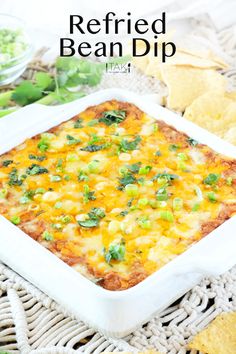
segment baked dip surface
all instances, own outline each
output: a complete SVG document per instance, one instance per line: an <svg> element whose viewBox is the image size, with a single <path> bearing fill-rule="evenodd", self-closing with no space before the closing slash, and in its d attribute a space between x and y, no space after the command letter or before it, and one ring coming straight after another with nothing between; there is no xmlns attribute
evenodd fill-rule
<svg viewBox="0 0 236 354"><path fill-rule="evenodd" d="M0 157L0 213L27 234L82 274L108 290L123 290L135 285L173 259L236 213L236 161L216 153L211 149L163 122L150 117L131 104L113 100L89 108L75 117L44 133L27 140L22 144Z"/></svg>

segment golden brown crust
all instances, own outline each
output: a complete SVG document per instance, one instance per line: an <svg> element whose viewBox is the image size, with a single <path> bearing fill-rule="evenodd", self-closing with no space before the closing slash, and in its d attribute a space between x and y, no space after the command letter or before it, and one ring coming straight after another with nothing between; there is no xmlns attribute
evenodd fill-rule
<svg viewBox="0 0 236 354"><path fill-rule="evenodd" d="M36 241L40 238L42 234L46 229L45 223L41 220L35 219L29 221L21 223L21 225L19 226L22 231L23 231Z"/></svg>
<svg viewBox="0 0 236 354"><path fill-rule="evenodd" d="M207 235L218 227L231 217L235 212L236 214L236 203L231 203L233 204L224 204L221 211L218 216L215 220L211 220L206 222L202 224L201 228L202 236L206 236Z"/></svg>

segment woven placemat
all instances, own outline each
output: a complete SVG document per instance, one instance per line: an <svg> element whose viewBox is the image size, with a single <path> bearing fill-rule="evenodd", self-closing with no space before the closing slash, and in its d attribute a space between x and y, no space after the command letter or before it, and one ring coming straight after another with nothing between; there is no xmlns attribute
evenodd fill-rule
<svg viewBox="0 0 236 354"><path fill-rule="evenodd" d="M236 311L236 267L219 277L203 279L200 283L174 304L161 313L143 327L121 340L107 338L68 313L51 299L6 266L0 262L0 351L23 354L84 353L119 352L123 351L135 353L139 351L158 350L163 353L178 354L190 353L196 354L196 351L187 352L187 344L190 339L216 317L221 312ZM88 93L102 88L117 87L132 90L140 94L146 95L158 102L166 95L166 87L154 79L146 76L133 68L129 75L119 74L105 74L99 87L86 89ZM233 27L216 34L213 28L198 22L198 38L200 34L204 40L215 41L227 55L229 60L233 63L236 57L236 40ZM40 62L37 57L29 66L23 78L31 78L38 71L48 70L48 66ZM228 77L231 88L236 88L236 69L232 67L224 73Z"/></svg>

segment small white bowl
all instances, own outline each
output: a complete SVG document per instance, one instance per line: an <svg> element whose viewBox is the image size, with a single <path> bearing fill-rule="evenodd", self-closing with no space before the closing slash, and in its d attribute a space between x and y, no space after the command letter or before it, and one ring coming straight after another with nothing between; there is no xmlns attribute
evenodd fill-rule
<svg viewBox="0 0 236 354"><path fill-rule="evenodd" d="M25 27L24 22L16 17L10 15L4 14L0 14L0 30L5 29L16 30L20 30L22 34L26 47L24 52L20 53L20 54L1 61L1 55L4 56L4 53L0 53L0 86L2 86L10 83L17 79L25 70L27 65L30 61L32 57L33 53L33 46L27 33Z"/></svg>

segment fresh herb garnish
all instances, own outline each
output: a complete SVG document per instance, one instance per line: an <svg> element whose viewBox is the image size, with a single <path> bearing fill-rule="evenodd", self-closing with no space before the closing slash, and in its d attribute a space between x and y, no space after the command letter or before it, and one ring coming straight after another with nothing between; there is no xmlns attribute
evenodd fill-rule
<svg viewBox="0 0 236 354"><path fill-rule="evenodd" d="M85 172L81 171L80 170L78 177L78 181L89 181L89 177L88 176Z"/></svg>
<svg viewBox="0 0 236 354"><path fill-rule="evenodd" d="M24 178L24 177L21 176L20 178L18 175L18 173L16 168L13 168L11 172L9 174L9 180L8 184L11 186L21 186L23 182Z"/></svg>
<svg viewBox="0 0 236 354"><path fill-rule="evenodd" d="M101 122L109 126L115 123L119 124L120 123L126 118L126 111L122 110L112 110L104 112L103 113L103 114L101 118L100 117L99 122Z"/></svg>
<svg viewBox="0 0 236 354"><path fill-rule="evenodd" d="M21 221L21 218L18 216L12 216L10 220L14 225L19 225Z"/></svg>
<svg viewBox="0 0 236 354"><path fill-rule="evenodd" d="M207 185L211 185L211 186L216 184L219 180L220 178L220 174L212 173L210 173L203 181L203 183Z"/></svg>
<svg viewBox="0 0 236 354"><path fill-rule="evenodd" d="M54 238L52 234L51 235L48 231L44 231L42 235L42 238L47 241L53 241Z"/></svg>
<svg viewBox="0 0 236 354"><path fill-rule="evenodd" d="M125 216L129 213L128 210L123 210L125 211L121 211L119 215L124 217Z"/></svg>
<svg viewBox="0 0 236 354"><path fill-rule="evenodd" d="M70 102L84 96L84 94L81 90L81 85L95 86L100 83L103 73L106 68L106 63L99 63L74 57L58 57L54 65L54 71L53 76L51 73L39 72L34 75L32 81L26 80L21 81L15 89L0 94L0 107L5 108L0 111L0 117L13 112L20 107L37 101L39 103L47 105ZM125 63L130 59L128 56L116 59L121 63ZM80 86L80 91L71 90L71 88ZM107 62L114 62L114 59Z"/></svg>
<svg viewBox="0 0 236 354"><path fill-rule="evenodd" d="M78 129L83 127L82 123L83 121L84 120L80 118L76 120L74 124L74 129Z"/></svg>
<svg viewBox="0 0 236 354"><path fill-rule="evenodd" d="M26 204L30 202L33 198L35 194L35 191L31 190L27 191L26 191L20 199L20 203L22 204Z"/></svg>
<svg viewBox="0 0 236 354"><path fill-rule="evenodd" d="M48 139L49 138L43 137L42 137L37 146L38 148L41 152L45 152L49 149L50 145Z"/></svg>
<svg viewBox="0 0 236 354"><path fill-rule="evenodd" d="M124 189L126 185L135 183L137 181L135 177L130 173L127 174L123 176L124 177L119 178L119 186L117 188L118 190L122 190Z"/></svg>
<svg viewBox="0 0 236 354"><path fill-rule="evenodd" d="M87 126L93 126L98 124L99 122L99 120L97 119L94 119L90 120L87 124Z"/></svg>
<svg viewBox="0 0 236 354"><path fill-rule="evenodd" d="M99 225L100 219L104 218L105 217L105 213L104 213L103 209L99 208L92 208L90 212L88 214L88 219L82 221L78 221L78 224L83 227L86 228L91 228L96 227Z"/></svg>
<svg viewBox="0 0 236 354"><path fill-rule="evenodd" d="M181 147L179 145L175 144L171 144L169 147L169 151L176 151Z"/></svg>
<svg viewBox="0 0 236 354"><path fill-rule="evenodd" d="M78 224L81 226L85 228L90 228L97 227L99 224L99 219L87 219L83 221L78 221Z"/></svg>
<svg viewBox="0 0 236 354"><path fill-rule="evenodd" d="M159 180L157 179L162 179L167 182L168 182L168 183L173 181L180 178L179 177L178 175L164 172L165 173L159 173L155 175L152 179L154 181Z"/></svg>
<svg viewBox="0 0 236 354"><path fill-rule="evenodd" d="M88 216L92 219L100 218L98 219L100 219L105 217L105 213L103 209L99 208L92 208L90 212L89 211Z"/></svg>
<svg viewBox="0 0 236 354"><path fill-rule="evenodd" d="M149 173L151 171L152 167L150 166L143 166L145 167L140 167L139 171L138 171L140 175L145 175Z"/></svg>
<svg viewBox="0 0 236 354"><path fill-rule="evenodd" d="M119 146L119 150L123 152L125 152L135 150L137 149L140 142L141 142L141 138L140 136L136 136L134 140L133 141L129 141L126 139L122 139Z"/></svg>
<svg viewBox="0 0 236 354"><path fill-rule="evenodd" d="M105 147L106 149L106 144L96 145L97 144L93 144L91 145L87 145L86 147L79 149L82 151L92 152L96 152L104 149Z"/></svg>
<svg viewBox="0 0 236 354"><path fill-rule="evenodd" d="M48 173L48 172L47 168L41 166L37 164L33 164L27 168L26 171L27 174L32 176L33 175L37 175L41 174Z"/></svg>
<svg viewBox="0 0 236 354"><path fill-rule="evenodd" d="M125 244L123 240L121 243L117 244L111 244L108 249L109 250L104 249L104 257L107 263L109 264L112 260L123 261L125 257L125 251L126 253Z"/></svg>
<svg viewBox="0 0 236 354"><path fill-rule="evenodd" d="M63 172L63 164L64 160L61 158L59 158L56 165L56 172Z"/></svg>
<svg viewBox="0 0 236 354"><path fill-rule="evenodd" d="M190 144L189 145L193 146L197 146L199 144L198 141L197 141L194 139L190 137L186 139L188 140L186 141Z"/></svg>
<svg viewBox="0 0 236 354"><path fill-rule="evenodd" d="M66 137L67 141L67 145L75 145L81 142L81 140L73 137L74 136L68 135Z"/></svg>
<svg viewBox="0 0 236 354"><path fill-rule="evenodd" d="M217 198L215 193L213 192L209 192L207 195L208 198L210 202L215 203L217 202Z"/></svg>
<svg viewBox="0 0 236 354"><path fill-rule="evenodd" d="M62 180L61 176L56 175L52 175L51 177L50 175L50 181L53 182L60 182Z"/></svg>
<svg viewBox="0 0 236 354"><path fill-rule="evenodd" d="M12 161L14 160L5 160L2 162L2 166L5 167L7 167L14 162Z"/></svg>
<svg viewBox="0 0 236 354"><path fill-rule="evenodd" d="M30 156L28 156L30 160L35 160L41 162L45 160L46 158L46 156L44 155L39 156L31 154L28 155Z"/></svg>
<svg viewBox="0 0 236 354"><path fill-rule="evenodd" d="M156 193L156 197L158 201L164 201L168 200L169 197L166 187L163 187L159 189L158 190Z"/></svg>
<svg viewBox="0 0 236 354"><path fill-rule="evenodd" d="M141 165L141 162L139 162L129 165L126 166L129 171L133 173L138 173L140 169Z"/></svg>
<svg viewBox="0 0 236 354"><path fill-rule="evenodd" d="M96 200L96 197L94 196L95 192L94 191L90 191L90 189L88 185L84 185L84 192L83 194L84 198L84 202L87 203L91 200Z"/></svg>

